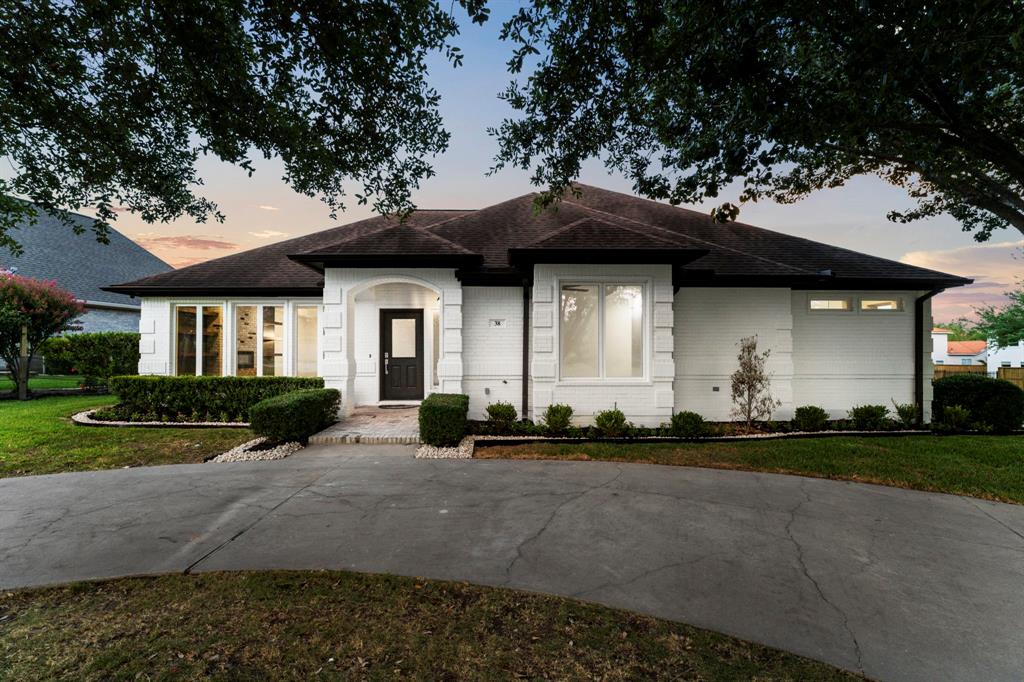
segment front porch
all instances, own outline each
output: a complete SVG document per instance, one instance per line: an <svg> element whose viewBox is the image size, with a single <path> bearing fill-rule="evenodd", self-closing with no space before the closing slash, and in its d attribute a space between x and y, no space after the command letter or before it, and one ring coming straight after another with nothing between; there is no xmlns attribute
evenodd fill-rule
<svg viewBox="0 0 1024 682"><path fill-rule="evenodd" d="M354 443L375 444L419 444L418 415L418 405L368 405L355 407L351 413L338 422L310 438L310 444L350 444Z"/></svg>

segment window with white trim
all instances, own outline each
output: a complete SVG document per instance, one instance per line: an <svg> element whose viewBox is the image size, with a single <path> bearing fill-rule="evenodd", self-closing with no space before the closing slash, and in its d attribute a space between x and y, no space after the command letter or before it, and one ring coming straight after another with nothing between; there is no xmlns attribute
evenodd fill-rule
<svg viewBox="0 0 1024 682"><path fill-rule="evenodd" d="M822 297L811 297L809 300L809 309L812 311L830 311L847 312L852 310L852 299L845 297L826 298Z"/></svg>
<svg viewBox="0 0 1024 682"><path fill-rule="evenodd" d="M860 299L860 311L882 311L897 312L903 310L903 301L902 297L896 297L894 298L881 298L877 299L871 298L864 298Z"/></svg>
<svg viewBox="0 0 1024 682"><path fill-rule="evenodd" d="M560 376L566 379L600 378L623 379L635 379L644 377L645 310L644 285L624 283L566 283L561 285L559 325L560 352L559 356Z"/></svg>
<svg viewBox="0 0 1024 682"><path fill-rule="evenodd" d="M222 348L223 344L223 305L182 305L175 308L175 335L176 375L187 375L220 376L223 372Z"/></svg>

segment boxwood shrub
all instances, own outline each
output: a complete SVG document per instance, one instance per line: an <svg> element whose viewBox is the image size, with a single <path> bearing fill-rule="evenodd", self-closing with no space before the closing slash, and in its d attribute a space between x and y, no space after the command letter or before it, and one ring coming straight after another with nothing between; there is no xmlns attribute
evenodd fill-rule
<svg viewBox="0 0 1024 682"><path fill-rule="evenodd" d="M120 418L130 420L185 421L212 421L243 422L248 420L250 409L257 403L268 398L303 389L323 388L323 378L303 377L124 376L115 376L109 380L110 390L118 396L119 404L115 410Z"/></svg>
<svg viewBox="0 0 1024 682"><path fill-rule="evenodd" d="M680 438L700 438L708 435L708 425L700 414L690 411L682 411L672 415L670 425L670 432L672 436Z"/></svg>
<svg viewBox="0 0 1024 682"><path fill-rule="evenodd" d="M441 447L451 447L457 445L466 434L469 396L462 394L433 393L427 396L421 403L418 416L421 441L426 444Z"/></svg>
<svg viewBox="0 0 1024 682"><path fill-rule="evenodd" d="M872 405L859 405L854 407L849 410L849 417L852 422L855 429L862 431L873 431L882 430L891 424L888 418L888 408L884 405Z"/></svg>
<svg viewBox="0 0 1024 682"><path fill-rule="evenodd" d="M280 442L288 442L297 441L305 444L310 436L318 432L335 421L340 403L340 392L335 389L321 388L294 391L262 400L251 407L249 411L250 428L258 435Z"/></svg>
<svg viewBox="0 0 1024 682"><path fill-rule="evenodd" d="M811 432L822 431L827 425L829 415L827 411L819 406L809 405L804 405L796 408L792 422L794 429L798 431Z"/></svg>
<svg viewBox="0 0 1024 682"><path fill-rule="evenodd" d="M1024 421L1024 391L1010 382L978 374L956 374L933 381L933 409L935 421L944 422L943 411L948 406L959 405L969 412L971 423L986 427L997 433L1006 433L1019 429Z"/></svg>
<svg viewBox="0 0 1024 682"><path fill-rule="evenodd" d="M488 405L486 409L488 420L495 433L504 434L511 431L517 417L517 412L514 406L508 402L496 402Z"/></svg>
<svg viewBox="0 0 1024 682"><path fill-rule="evenodd" d="M623 412L616 408L598 412L594 418L594 425L602 437L611 438L618 438L627 435L629 427Z"/></svg>
<svg viewBox="0 0 1024 682"><path fill-rule="evenodd" d="M542 416L542 422L546 435L551 436L560 436L565 435L571 426L572 420L573 410L571 406L564 404L552 404L547 406Z"/></svg>

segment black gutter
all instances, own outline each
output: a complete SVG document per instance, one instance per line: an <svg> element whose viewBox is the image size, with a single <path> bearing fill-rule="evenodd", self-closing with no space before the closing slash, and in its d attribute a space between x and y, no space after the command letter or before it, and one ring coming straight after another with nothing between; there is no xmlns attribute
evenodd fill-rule
<svg viewBox="0 0 1024 682"><path fill-rule="evenodd" d="M915 404L917 408L920 422L924 421L924 387L923 383L924 361L923 355L924 341L924 303L944 290L944 288L937 288L915 299L914 379L915 383Z"/></svg>
<svg viewBox="0 0 1024 682"><path fill-rule="evenodd" d="M523 323L522 352L522 406L520 417L523 419L527 418L529 402L529 371L530 327L530 310L532 295L532 290L528 282L523 280Z"/></svg>

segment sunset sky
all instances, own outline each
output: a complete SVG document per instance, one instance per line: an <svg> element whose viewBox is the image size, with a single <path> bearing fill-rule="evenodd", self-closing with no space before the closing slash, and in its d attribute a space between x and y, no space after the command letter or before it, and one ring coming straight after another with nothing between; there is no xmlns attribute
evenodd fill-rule
<svg viewBox="0 0 1024 682"><path fill-rule="evenodd" d="M949 216L902 226L885 219L888 210L913 205L902 191L874 178L859 178L840 189L819 192L797 205L760 204L744 206L740 221L900 261L974 278L976 284L939 295L933 304L936 321L970 314L973 306L1001 301L1001 295L1024 271L1024 240L1019 232L1006 229L981 246ZM510 48L498 40L498 30L510 5L494 4L494 15L484 27L465 24L458 42L466 56L463 68L453 69L440 56L432 61L430 79L442 96L442 115L453 137L448 152L433 161L437 175L423 184L413 201L422 208L480 208L533 190L526 173L508 170L486 177L497 146L485 131L511 112L496 96L508 80L505 64ZM281 178L283 166L275 160L256 162L255 176L208 158L200 164L205 196L217 202L227 217L226 222L199 224L184 219L171 224L148 225L131 214L122 214L115 227L177 268L370 216L368 207L352 206L334 222L322 202L295 194ZM596 160L585 168L580 181L614 190L631 192L631 184L618 175L609 175ZM726 191L714 202L696 208L707 212L711 205L737 198L738 191Z"/></svg>

